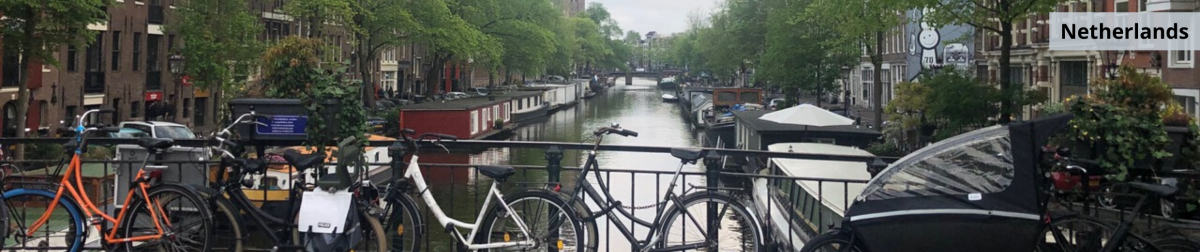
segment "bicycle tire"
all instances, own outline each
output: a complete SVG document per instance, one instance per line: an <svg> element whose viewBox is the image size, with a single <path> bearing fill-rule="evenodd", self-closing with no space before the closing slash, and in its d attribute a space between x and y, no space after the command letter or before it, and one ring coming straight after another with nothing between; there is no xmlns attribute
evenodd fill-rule
<svg viewBox="0 0 1200 252"><path fill-rule="evenodd" d="M678 243L686 244L690 239L683 237L677 242L671 241L673 230L678 230L674 226L675 220L679 219L683 225L678 228L684 229L679 236L686 236L690 232L685 229L695 220L721 220L730 217L738 219L736 223L741 227L723 227L719 230L735 231L728 234L745 243L744 235L750 235L750 244L742 244L735 247L726 247L738 251L764 251L763 233L760 222L750 209L745 206L728 194L711 191L700 191L683 196L680 200L681 205L673 205L669 207L660 225L665 225L661 230L659 241L656 245L660 248L666 248L679 245ZM727 207L718 207L718 213L725 209L725 213L733 214L727 217L723 215L716 218L690 218L685 219L679 218L686 213L692 213L692 210L682 210L705 206L698 206L705 203L724 203ZM715 237L705 236L696 241L718 241L716 250L721 251L725 250L721 243L723 235L719 234ZM744 232L746 225L751 229L749 233ZM692 233L700 233L698 229ZM715 248L709 248L709 252ZM749 249L745 245L750 245ZM726 211L731 209L733 212Z"/></svg>
<svg viewBox="0 0 1200 252"><path fill-rule="evenodd" d="M213 218L213 214L205 199L195 190L190 187L174 184L160 184L152 187L147 191L148 197L157 201L171 223L158 223L164 228L171 227L171 233L185 234L159 240L169 242L161 242L136 244L132 242L127 242L114 244L115 251L122 251L131 252L137 250L143 250L145 246L167 245L184 247L189 240L192 244L182 251L209 251L215 231ZM143 229L149 229L153 226L153 222L142 226L150 217L146 211L150 205L145 200L135 195L125 207L129 209L124 218L120 220L117 233L121 237L130 237L150 234L155 232L144 232ZM178 197L163 201L159 197L164 196L169 193L173 193ZM184 204L172 204L173 199L185 200ZM183 222L181 217L192 217ZM158 219L148 221L158 222ZM181 230L191 231L186 233ZM195 227L200 227L197 231Z"/></svg>
<svg viewBox="0 0 1200 252"><path fill-rule="evenodd" d="M565 205L566 200L559 194L547 190L537 189L527 189L504 197L504 202L508 202L508 208L518 212L517 214L532 233L538 230L558 231L557 236L553 237L549 234L533 234L531 240L535 240L537 246L563 251L587 251L587 241L585 237L585 231L581 232L583 226L578 214L581 210ZM514 232L504 231L498 232L492 229L509 221L505 208L499 203L493 205L484 218L474 240L474 244L482 244L507 241L521 241L521 237L513 238L513 233L520 237L523 233L519 231ZM539 200L549 205L549 207L537 206L531 207L518 204L533 200ZM502 249L484 249L479 251L506 251ZM533 225L545 223L546 228L540 228ZM574 240L562 240L564 234L569 238L573 236ZM549 218L542 219L543 213L549 213ZM528 251L528 248L514 248L523 251ZM570 227L570 230L563 230L562 227ZM530 216L539 216L534 218Z"/></svg>
<svg viewBox="0 0 1200 252"><path fill-rule="evenodd" d="M1200 244L1184 237L1170 237L1152 241L1151 243L1162 252L1193 252L1200 251Z"/></svg>
<svg viewBox="0 0 1200 252"><path fill-rule="evenodd" d="M849 250L845 252L862 252L867 251L860 245L851 243L852 238L852 234L838 230L837 230L821 234L805 243L799 252L815 252L819 251L823 252L830 251L843 251L841 247L849 246ZM826 246L834 246L830 248L826 248Z"/></svg>
<svg viewBox="0 0 1200 252"><path fill-rule="evenodd" d="M212 251L226 251L241 252L244 248L244 243L243 222L240 209L231 201L215 190L205 187L194 185L188 185L197 191L203 199L208 199L210 210L214 216L213 222L214 222L215 233L220 234L214 237L213 242Z"/></svg>
<svg viewBox="0 0 1200 252"><path fill-rule="evenodd" d="M28 206L32 207L41 206L52 201L56 193L51 191L17 188L4 192L4 204L7 209L6 215L10 219L7 226L15 227L22 232L46 210L35 211L31 214L27 211L17 211L21 209L27 209L25 201L17 200L26 197L36 197L42 199L31 201L36 202L36 206ZM87 228L85 218L76 203L65 196L60 198L58 204L70 217L66 225L64 240L66 251L73 252L82 251ZM15 236L6 236L2 245L5 249L19 247L28 248L28 241L18 241ZM52 223L45 223L42 228L54 229ZM11 246L8 238L12 238L13 245L22 244L22 246Z"/></svg>
<svg viewBox="0 0 1200 252"><path fill-rule="evenodd" d="M391 251L391 249L388 245L387 233L383 228L383 226L378 219L365 213L364 212L362 216L363 222L367 224L362 230L364 233L363 242L359 244L352 251L378 252ZM370 244L375 244L373 249Z"/></svg>
<svg viewBox="0 0 1200 252"><path fill-rule="evenodd" d="M598 225L595 221L587 221L581 223L582 227L585 232L584 238L585 240L586 251L598 251L599 242ZM586 216L592 213L590 209L582 200L575 200L573 208L577 211L576 216ZM568 198L571 196L564 194L563 198Z"/></svg>
<svg viewBox="0 0 1200 252"><path fill-rule="evenodd" d="M1116 229L1114 226L1089 216L1078 215L1072 214L1055 218L1041 231L1035 251L1042 252L1081 251L1100 251L1114 235ZM1117 251L1162 251L1153 243L1137 234L1129 233L1125 242ZM1082 226L1065 226L1074 223ZM1067 239L1065 243L1058 241L1062 239ZM1047 239L1054 238L1053 244ZM1079 239L1085 239L1081 245ZM1072 232L1069 238L1067 232Z"/></svg>
<svg viewBox="0 0 1200 252"><path fill-rule="evenodd" d="M426 230L422 219L421 213L417 207L415 201L407 195L390 196L391 197L398 197L398 200L388 200L389 207L389 211L385 220L388 224L385 228L392 252L405 252L420 251L421 239Z"/></svg>

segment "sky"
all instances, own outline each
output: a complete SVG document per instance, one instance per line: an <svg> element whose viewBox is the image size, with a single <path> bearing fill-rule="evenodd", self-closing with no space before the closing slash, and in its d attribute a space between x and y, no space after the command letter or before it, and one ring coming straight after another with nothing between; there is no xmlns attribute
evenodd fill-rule
<svg viewBox="0 0 1200 252"><path fill-rule="evenodd" d="M648 31L656 31L661 34L668 34L686 31L688 24L688 14L692 12L704 13L705 18L715 8L720 0L586 0L589 5L594 2L602 3L611 14L613 19L617 21L622 29L626 31L633 30L638 32L644 36Z"/></svg>

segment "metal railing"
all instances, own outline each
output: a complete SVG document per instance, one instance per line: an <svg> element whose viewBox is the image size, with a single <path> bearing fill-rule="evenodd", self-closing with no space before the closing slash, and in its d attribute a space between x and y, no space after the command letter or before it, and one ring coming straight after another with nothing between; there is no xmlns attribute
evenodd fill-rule
<svg viewBox="0 0 1200 252"><path fill-rule="evenodd" d="M770 172L754 173L733 172L719 168L707 170L697 167L681 173L679 181L686 189L690 185L729 188L736 198L757 213L769 245L781 250L799 249L803 241L827 229L829 225L840 223L840 216L830 215L822 202L840 202L848 205L856 195L820 191L810 192L802 189L797 182L808 181L819 185L840 184L845 188L852 184L864 184L867 180L854 180L780 176ZM455 162L437 162L441 160L471 160L470 156L496 149L520 150L527 152L557 148L565 150L591 150L592 144L553 142L526 142L462 140L445 143L454 153L443 154L430 148L423 152L421 164L435 196L452 217L474 217L483 202L488 183L472 166L487 163ZM662 195L676 167L665 167L661 170L627 169L602 165L601 173L607 186L614 191L614 197L627 206L643 206L663 201ZM504 186L504 190L533 186L546 186L546 182L561 183L563 188L572 188L581 168L561 165L561 156L546 155L545 162L510 164L519 171ZM747 158L793 158L872 163L878 160L893 162L895 158L885 157L879 158L723 149L708 149L711 153L708 160L719 162L724 157ZM0 161L0 164L13 164L25 173L7 177L8 188L38 185L30 182L57 182L52 170L59 160L30 160L26 161ZM118 165L135 165L141 161L85 160L88 169L104 169L96 178L100 192L88 190L95 195L94 202L112 201L113 194L112 179ZM597 220L601 238L598 242L602 251L626 251L628 242L615 232L612 221L605 217ZM435 229L426 230L421 248L425 251L443 251L454 247L450 237ZM605 151L663 153L662 159L675 159L668 154L670 147L615 145L600 145L599 150ZM211 169L216 162L209 160L152 160L151 164L172 164L191 169ZM32 144L58 144L68 140L60 138L0 138L0 144L7 146L17 143ZM368 165L388 168L387 172L379 172L372 180L378 184L385 184L401 174L401 170L388 167L388 163L378 162ZM136 139L96 139L89 142L92 146L110 146L135 143ZM178 140L176 144L187 147L202 147L206 142L199 140ZM293 141L257 142L271 146L297 146L303 143ZM652 218L655 212L651 209L631 211L640 218ZM379 147L391 145L395 141L370 141L369 146ZM424 221L433 220L433 216L425 209ZM646 228L632 227L635 233L646 232ZM176 177L164 179L185 180L181 171ZM87 245L89 249L100 249L96 242ZM433 158L437 155L450 155L455 158ZM510 151L499 155L516 155ZM115 209L109 203L106 210Z"/></svg>

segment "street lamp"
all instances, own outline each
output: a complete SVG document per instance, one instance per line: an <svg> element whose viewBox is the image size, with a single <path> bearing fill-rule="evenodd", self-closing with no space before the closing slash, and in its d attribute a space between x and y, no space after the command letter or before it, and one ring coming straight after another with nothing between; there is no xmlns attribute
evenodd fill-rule
<svg viewBox="0 0 1200 252"><path fill-rule="evenodd" d="M1104 64L1102 65L1103 69L1104 77L1109 80L1114 80L1117 78L1117 74L1119 66L1116 61L1119 56L1115 53L1110 54L1110 51L1101 51L1101 58Z"/></svg>

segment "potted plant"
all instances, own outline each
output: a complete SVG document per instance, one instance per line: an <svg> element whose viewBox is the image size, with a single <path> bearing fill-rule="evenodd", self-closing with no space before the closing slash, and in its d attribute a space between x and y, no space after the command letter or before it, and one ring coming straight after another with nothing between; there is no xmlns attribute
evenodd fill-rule
<svg viewBox="0 0 1200 252"><path fill-rule="evenodd" d="M494 120L494 128L498 130L505 128L504 127L504 120L499 118L498 118Z"/></svg>

